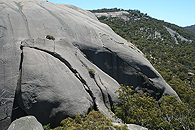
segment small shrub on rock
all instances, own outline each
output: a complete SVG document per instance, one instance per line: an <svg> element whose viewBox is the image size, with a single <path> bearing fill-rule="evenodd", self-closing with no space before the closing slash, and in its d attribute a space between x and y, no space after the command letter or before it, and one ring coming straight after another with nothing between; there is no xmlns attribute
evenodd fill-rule
<svg viewBox="0 0 195 130"><path fill-rule="evenodd" d="M50 35L47 35L46 38L50 40L55 40L55 37Z"/></svg>
<svg viewBox="0 0 195 130"><path fill-rule="evenodd" d="M93 69L89 69L88 71L91 76L94 77L95 73L95 70Z"/></svg>

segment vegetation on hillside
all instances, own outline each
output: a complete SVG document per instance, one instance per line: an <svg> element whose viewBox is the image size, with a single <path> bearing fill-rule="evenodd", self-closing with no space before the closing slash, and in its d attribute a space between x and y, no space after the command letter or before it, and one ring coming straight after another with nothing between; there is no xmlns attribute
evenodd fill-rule
<svg viewBox="0 0 195 130"><path fill-rule="evenodd" d="M195 35L195 25L193 25L185 27L186 29L194 33Z"/></svg>
<svg viewBox="0 0 195 130"><path fill-rule="evenodd" d="M91 10L89 10L93 13L98 13L109 12L113 12L122 11L123 9L114 8L110 9L104 8L103 9Z"/></svg>
<svg viewBox="0 0 195 130"><path fill-rule="evenodd" d="M154 98L150 97L146 93L142 95L139 94L134 92L130 87L126 86L127 87L121 86L119 90L116 91L118 94L119 103L117 105L118 107L115 106L115 117L117 117L121 118L124 122L125 123L131 124L135 124L146 127L152 130L169 130L173 129L182 130L195 129L195 116L194 112L195 109L192 107L187 103L182 102L178 102L176 96L163 96L160 100L160 102L157 102Z"/></svg>
<svg viewBox="0 0 195 130"><path fill-rule="evenodd" d="M120 17L106 17L104 16L97 18L102 22L110 26L116 33L135 45L137 47L144 53L146 57L153 65L163 77L170 86L176 91L183 102L184 103L191 108L194 108L195 108L195 75L194 77L195 69L195 34L183 28L176 25L152 18L146 14L141 13L137 10L125 10L130 13L126 15L130 20L125 20ZM172 37L166 28L167 27L171 29L176 32ZM182 39L179 35L183 36L185 38L189 40L187 41ZM101 10L94 10L91 12L101 12ZM108 9L107 12L112 12L111 9ZM194 116L194 109L190 112L192 112ZM103 12L106 12L106 9L103 9ZM112 10L117 10L116 8Z"/></svg>

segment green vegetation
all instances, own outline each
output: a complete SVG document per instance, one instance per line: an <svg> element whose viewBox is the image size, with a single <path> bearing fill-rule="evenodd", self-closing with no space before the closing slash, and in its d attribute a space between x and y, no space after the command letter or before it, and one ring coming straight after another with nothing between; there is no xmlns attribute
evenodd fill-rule
<svg viewBox="0 0 195 130"><path fill-rule="evenodd" d="M88 71L91 76L94 77L95 73L95 70L93 69L89 69Z"/></svg>
<svg viewBox="0 0 195 130"><path fill-rule="evenodd" d="M194 33L195 35L195 25L193 25L185 27L186 29Z"/></svg>
<svg viewBox="0 0 195 130"><path fill-rule="evenodd" d="M92 111L87 115L86 115L83 117L79 116L81 115L79 114L78 113L74 119L70 118L70 117L65 119L61 121L61 126L59 126L53 129L54 130L114 130L115 127L116 129L117 130L128 130L126 125L118 126L113 126L112 122L111 124L111 119L107 118L101 113L97 111ZM47 126L44 126L44 130L53 130L51 129L50 129L49 125L45 125Z"/></svg>
<svg viewBox="0 0 195 130"><path fill-rule="evenodd" d="M121 9L115 8L110 9L104 8L103 9L93 10L89 10L93 13L97 13L110 12L123 11Z"/></svg>
<svg viewBox="0 0 195 130"><path fill-rule="evenodd" d="M102 113L95 111L90 112L88 115L87 115L82 118L79 114L77 114L75 119L68 118L63 120L62 119L61 126L62 124L62 128L67 129L73 129L71 130L75 129L75 130L83 128L81 129L88 129L92 130L95 129L99 130L106 129L112 129L113 127L110 119L106 118Z"/></svg>
<svg viewBox="0 0 195 130"><path fill-rule="evenodd" d="M49 35L47 35L46 38L50 40L53 40L54 42L55 38L56 37Z"/></svg>
<svg viewBox="0 0 195 130"><path fill-rule="evenodd" d="M131 124L135 124L146 127L153 130L161 129L164 130L176 129L180 130L195 129L195 120L194 111L195 109L191 107L186 103L180 102L177 101L177 97L175 96L164 96L159 103L154 99L152 97L148 97L146 93L142 95L139 94L134 92L130 87L126 86L127 87L121 86L119 90L115 91L120 95L118 96L119 102L117 105L118 107L115 106L115 117L117 117L121 118L124 122L125 123Z"/></svg>
<svg viewBox="0 0 195 130"><path fill-rule="evenodd" d="M46 38L50 40L53 40L54 42L54 54L55 52L55 37L50 35L47 35Z"/></svg>

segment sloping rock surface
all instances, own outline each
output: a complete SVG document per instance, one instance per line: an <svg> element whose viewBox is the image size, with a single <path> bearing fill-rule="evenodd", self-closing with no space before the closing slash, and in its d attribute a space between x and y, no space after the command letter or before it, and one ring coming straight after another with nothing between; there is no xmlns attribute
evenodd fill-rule
<svg viewBox="0 0 195 130"><path fill-rule="evenodd" d="M60 120L69 116L73 118L75 114L80 113L83 115L94 109L104 112L106 116L111 117L108 110L117 100L115 91L121 86L118 84L133 85L137 91L149 93L158 100L164 94L176 94L174 90L166 83L160 75L137 48L116 34L106 25L99 22L94 14L71 5L57 4L39 0L0 0L0 78L0 129L5 129L10 122L11 112L12 110L12 120L27 115L33 115L43 124L47 124L50 122L52 126L58 125ZM52 35L57 39L54 41L50 41L44 38L48 34ZM95 76L90 75L88 71L90 68L95 70Z"/></svg>
<svg viewBox="0 0 195 130"><path fill-rule="evenodd" d="M9 130L44 130L42 126L37 120L34 116L25 116L27 117L22 117L12 122L8 129Z"/></svg>
<svg viewBox="0 0 195 130"><path fill-rule="evenodd" d="M175 40L176 44L179 44L177 39L178 37L181 41L190 42L191 44L192 40L189 40L185 38L175 31L165 26L164 26L170 34Z"/></svg>
<svg viewBox="0 0 195 130"><path fill-rule="evenodd" d="M82 115L86 114L93 109L103 111L108 117L112 117L109 113L107 107L111 108L112 104L117 102L116 94L113 92L119 87L118 83L103 72L86 59L81 52L70 43L65 40L56 41L55 52L53 52L53 42L47 41L49 40L36 39L36 43L31 40L27 40L22 42L22 48L21 61L20 72L18 80L18 84L16 90L14 106L14 110L12 112L12 120L22 116L27 115L33 115L43 124L48 124L48 120L51 124L51 126L58 126L61 120L67 117L74 117L78 112ZM90 69L95 70L95 77L90 76L88 70Z"/></svg>

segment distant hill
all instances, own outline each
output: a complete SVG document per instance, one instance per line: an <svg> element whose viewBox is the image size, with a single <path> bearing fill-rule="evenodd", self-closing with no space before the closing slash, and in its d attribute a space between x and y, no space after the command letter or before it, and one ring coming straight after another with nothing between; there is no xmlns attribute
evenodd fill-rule
<svg viewBox="0 0 195 130"><path fill-rule="evenodd" d="M193 25L185 27L186 29L191 31L195 33L195 25Z"/></svg>

